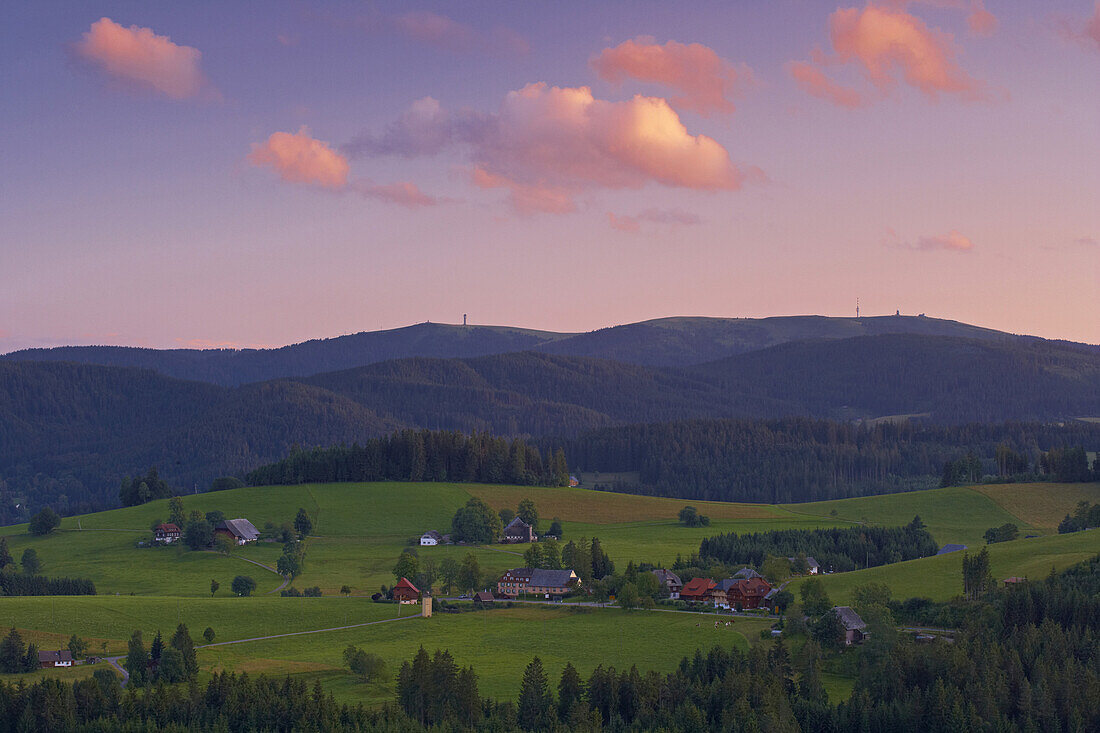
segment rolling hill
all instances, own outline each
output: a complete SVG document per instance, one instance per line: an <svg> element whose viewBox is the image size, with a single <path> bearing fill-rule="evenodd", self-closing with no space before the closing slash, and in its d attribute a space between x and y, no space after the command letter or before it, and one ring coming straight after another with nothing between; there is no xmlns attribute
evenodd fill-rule
<svg viewBox="0 0 1100 733"><path fill-rule="evenodd" d="M274 380L232 387L175 379L147 369L52 362L0 362L0 520L16 520L30 507L49 502L64 511L112 504L120 479L156 465L177 488L206 487L215 476L239 474L284 455L292 447L349 443L404 427L480 431L564 440L602 429L621 432L603 436L603 445L627 440L630 425L696 420L813 417L847 422L922 413L925 422L940 425L1011 420L1057 422L1100 413L1100 356L1072 345L1032 340L980 340L906 334L841 339L793 342L689 367L667 368L530 351L457 359L407 358L303 378ZM645 454L666 459L650 472L696 477L700 489L713 479L694 472L689 452L656 450L650 445ZM906 461L894 458L878 465L861 493L915 487L884 480ZM631 465L595 460L591 451L582 459L585 470L639 471L646 456L635 450ZM731 485L759 480L754 462L732 463L718 481ZM943 451L926 454L920 474L925 480L942 466ZM1088 437L1100 428L1081 421L1064 429ZM1033 451L1059 443L1031 437L1021 445ZM807 498L799 493L809 474L792 484L787 499ZM854 476L841 472L850 488Z"/></svg>
<svg viewBox="0 0 1100 733"><path fill-rule="evenodd" d="M685 366L715 360L792 341L811 339L836 339L898 333L994 340L1015 340L1015 336L948 320L906 316L843 318L816 316L794 316L753 319L686 317L666 318L617 326L581 334L551 332L503 326L466 326L426 323L396 329L312 340L279 348L233 350L155 349L106 346L69 346L44 349L28 349L1 355L0 359L18 361L59 361L152 369L168 376L229 386L286 377L300 377L411 357L464 358L531 350L564 356L582 356L650 366Z"/></svg>

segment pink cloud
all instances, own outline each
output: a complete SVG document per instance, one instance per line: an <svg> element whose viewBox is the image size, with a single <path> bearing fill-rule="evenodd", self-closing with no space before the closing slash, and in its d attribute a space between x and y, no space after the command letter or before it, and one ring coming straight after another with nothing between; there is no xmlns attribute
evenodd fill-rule
<svg viewBox="0 0 1100 733"><path fill-rule="evenodd" d="M698 225L702 220L695 214L677 209L663 210L655 208L649 208L635 216L623 215L617 215L611 212L607 213L610 226L615 229L629 233L640 233L642 223L664 224L686 226Z"/></svg>
<svg viewBox="0 0 1100 733"><path fill-rule="evenodd" d="M670 100L673 107L695 111L704 115L716 113L732 113L734 109L732 98L747 84L751 82L751 71L745 66L737 67L721 57L712 49L699 43L683 44L671 40L663 45L656 44L652 38L641 37L626 41L613 48L606 48L589 61L592 67L602 79L617 85L628 79L659 84L680 93Z"/></svg>
<svg viewBox="0 0 1100 733"><path fill-rule="evenodd" d="M327 143L311 137L307 128L303 126L298 133L275 132L263 143L255 143L247 159L252 165L269 167L277 172L283 181L316 185L332 189L341 189L347 184L349 165L345 157L332 149Z"/></svg>
<svg viewBox="0 0 1100 733"><path fill-rule="evenodd" d="M156 91L174 99L195 98L205 91L216 94L209 86L200 68L202 53L194 48L173 43L168 36L157 35L151 29L132 25L128 28L105 17L91 24L90 28L75 45L76 52L108 75L145 89Z"/></svg>
<svg viewBox="0 0 1100 733"><path fill-rule="evenodd" d="M919 238L913 248L924 251L937 251L970 252L973 248L973 242L955 229L945 235L925 236Z"/></svg>
<svg viewBox="0 0 1100 733"><path fill-rule="evenodd" d="M390 184L374 184L363 181L359 181L352 185L355 191L366 197L400 205L410 208L416 208L439 204L440 200L423 192L412 182L401 182Z"/></svg>
<svg viewBox="0 0 1100 733"><path fill-rule="evenodd" d="M667 100L639 95L617 103L596 98L588 87L562 88L536 82L506 95L495 115L466 112L446 114L434 99L421 100L380 136L362 135L344 148L352 154L434 155L446 149L463 148L470 158L474 184L481 188L506 188L513 207L525 213L574 211L576 194L593 189L639 188L653 184L707 191L734 190L741 186L745 177L731 161L726 149L710 137L690 134Z"/></svg>
<svg viewBox="0 0 1100 733"><path fill-rule="evenodd" d="M967 18L967 24L970 31L973 35L980 36L988 36L993 34L997 27L998 23L997 17L983 7L981 3L977 3L973 8Z"/></svg>
<svg viewBox="0 0 1100 733"><path fill-rule="evenodd" d="M872 82L881 89L888 90L896 84L895 72L900 72L905 82L935 99L939 93L957 93L975 99L978 95L979 84L956 65L952 35L936 29L930 29L918 18L904 11L894 11L869 5L861 9L839 9L830 16L830 36L833 48L840 63L858 63Z"/></svg>
<svg viewBox="0 0 1100 733"><path fill-rule="evenodd" d="M790 75L796 82L801 89L812 96L825 99L839 106L851 108L857 108L865 105L866 101L862 94L855 90L841 85L828 78L818 67L810 63L798 61L791 61L786 67Z"/></svg>
<svg viewBox="0 0 1100 733"><path fill-rule="evenodd" d="M828 65L848 65L859 69L870 83L883 95L890 93L900 80L935 100L942 94L953 94L971 102L984 98L983 84L958 67L953 35L927 26L921 19L904 10L911 0L900 0L882 6L869 4L862 8L837 9L829 17L829 32L832 54L816 49L812 55L812 64L797 62L788 65L788 71L804 91L843 106L854 107L866 97L857 90L841 86L827 77L821 69ZM983 5L975 0L971 5L972 29L989 30L996 19L985 11ZM948 7L960 7L955 0L933 0L932 4Z"/></svg>

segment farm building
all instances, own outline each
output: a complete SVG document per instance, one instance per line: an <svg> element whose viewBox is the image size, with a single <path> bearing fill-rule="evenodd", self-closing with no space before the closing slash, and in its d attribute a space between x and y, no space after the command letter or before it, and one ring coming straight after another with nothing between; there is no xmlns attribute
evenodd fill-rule
<svg viewBox="0 0 1100 733"><path fill-rule="evenodd" d="M492 604L495 600L495 596L490 591L480 591L475 594L473 600L475 605Z"/></svg>
<svg viewBox="0 0 1100 733"><path fill-rule="evenodd" d="M670 598L675 599L679 598L680 591L683 586L682 582L678 575L669 570L659 568L652 571L660 584Z"/></svg>
<svg viewBox="0 0 1100 733"><path fill-rule="evenodd" d="M965 545L959 544L945 544L937 553L937 555L941 555L948 554L954 552L966 550L969 548Z"/></svg>
<svg viewBox="0 0 1100 733"><path fill-rule="evenodd" d="M762 578L763 576L753 568L749 567L744 567L736 572L733 576L734 579L745 579Z"/></svg>
<svg viewBox="0 0 1100 733"><path fill-rule="evenodd" d="M179 527L172 523L162 523L157 525L154 531L154 541L162 543L169 544L179 540L182 533Z"/></svg>
<svg viewBox="0 0 1100 733"><path fill-rule="evenodd" d="M403 604L413 604L417 603L420 597L420 591L407 578L402 577L393 590L393 598Z"/></svg>
<svg viewBox="0 0 1100 733"><path fill-rule="evenodd" d="M73 658L71 652L67 649L55 651L39 651L38 656L40 668L63 667L71 667L73 664Z"/></svg>
<svg viewBox="0 0 1100 733"><path fill-rule="evenodd" d="M240 545L255 541L259 536L259 532L256 528L249 520L240 518L229 520L223 520L216 525L214 532L215 536L226 536Z"/></svg>
<svg viewBox="0 0 1100 733"><path fill-rule="evenodd" d="M1019 584L1027 583L1028 581L1026 577L1021 577L1013 576L1003 580L1005 587L1010 587Z"/></svg>
<svg viewBox="0 0 1100 733"><path fill-rule="evenodd" d="M561 597L577 587L580 581L576 573L572 570L551 570L524 568L519 568L505 572L498 581L498 595L514 598L523 593L542 595L546 598Z"/></svg>
<svg viewBox="0 0 1100 733"><path fill-rule="evenodd" d="M503 529L502 543L527 543L535 541L535 536L531 526L517 516Z"/></svg>
<svg viewBox="0 0 1100 733"><path fill-rule="evenodd" d="M721 581L710 593L716 607L725 608L754 609L765 605L764 600L768 593L772 590L770 585L761 577L745 579L729 579Z"/></svg>
<svg viewBox="0 0 1100 733"><path fill-rule="evenodd" d="M420 541L420 546L434 546L440 544L442 541L442 536L437 530L430 530L421 536Z"/></svg>
<svg viewBox="0 0 1100 733"><path fill-rule="evenodd" d="M690 580L683 586L680 592L680 599L688 601L705 601L716 586L715 582L708 578L698 577Z"/></svg>
<svg viewBox="0 0 1100 733"><path fill-rule="evenodd" d="M845 606L840 606L833 609L840 621L844 629L844 641L845 645L851 645L854 643L861 643L869 636L866 632L866 624L853 608Z"/></svg>
<svg viewBox="0 0 1100 733"><path fill-rule="evenodd" d="M820 564L811 556L805 556L808 574L815 575L819 574L820 570ZM787 559L791 564L795 563L798 558L796 557L788 557Z"/></svg>

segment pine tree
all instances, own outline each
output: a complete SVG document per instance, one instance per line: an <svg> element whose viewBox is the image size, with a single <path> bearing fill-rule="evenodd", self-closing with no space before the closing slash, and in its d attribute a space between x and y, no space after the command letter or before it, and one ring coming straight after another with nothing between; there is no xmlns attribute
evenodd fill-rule
<svg viewBox="0 0 1100 733"><path fill-rule="evenodd" d="M564 723L568 721L574 705L581 702L584 693L583 682L577 670L572 664L567 662L562 674L558 687L558 712L559 720Z"/></svg>
<svg viewBox="0 0 1100 733"><path fill-rule="evenodd" d="M145 682L148 663L149 658L145 648L140 630L135 630L128 643L128 651L124 665L130 676L130 684L136 687L142 686Z"/></svg>
<svg viewBox="0 0 1100 733"><path fill-rule="evenodd" d="M13 673L21 671L25 648L21 636L13 626L8 634L0 644L0 672Z"/></svg>
<svg viewBox="0 0 1100 733"><path fill-rule="evenodd" d="M0 537L0 568L3 568L14 563L14 559L10 553L6 539L6 537Z"/></svg>
<svg viewBox="0 0 1100 733"><path fill-rule="evenodd" d="M518 703L518 721L521 728L527 731L543 730L547 728L552 716L552 697L548 688L548 681L540 659L536 656L525 670L522 679Z"/></svg>
<svg viewBox="0 0 1100 733"><path fill-rule="evenodd" d="M192 638L191 639L187 625L180 623L170 642L170 646L181 653L185 673L187 679L192 679L197 675L198 669L197 659Z"/></svg>
<svg viewBox="0 0 1100 733"><path fill-rule="evenodd" d="M159 629L150 647L149 655L152 662L155 663L159 663L164 647L161 633Z"/></svg>

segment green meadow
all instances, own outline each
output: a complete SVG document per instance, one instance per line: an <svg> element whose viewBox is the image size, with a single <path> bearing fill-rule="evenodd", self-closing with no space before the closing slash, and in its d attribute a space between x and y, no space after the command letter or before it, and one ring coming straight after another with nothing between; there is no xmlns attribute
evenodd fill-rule
<svg viewBox="0 0 1100 733"><path fill-rule="evenodd" d="M392 698L392 674L379 683L365 684L343 669L342 652L350 643L384 656L392 673L420 647L449 649L460 665L474 665L481 677L483 695L513 696L523 667L538 654L553 678L569 660L585 674L598 663L649 670L670 670L684 656L717 643L743 645L756 642L767 620L738 619L732 627L713 628L713 618L672 612L522 606L374 624L418 612L418 608L372 603L367 596L394 579L390 571L400 552L428 529L447 530L455 510L475 495L496 509L515 508L523 497L535 501L544 530L555 516L563 522L564 539L597 536L620 568L632 560L668 564L697 550L703 537L721 533L871 524L899 525L920 514L939 544L957 542L979 549L985 529L1012 521L1033 538L990 546L994 575L1040 577L1100 552L1100 530L1055 535L1057 522L1081 500L1100 501L1100 485L1021 484L946 489L784 506L691 501L562 488L416 483L373 483L256 487L183 497L185 512L220 510L228 517L246 517L259 527L291 521L300 506L312 515L315 533L306 541L306 564L294 587L321 586L323 598L282 598L275 592L283 580L272 571L282 547L265 541L234 549L228 556L176 548L136 548L155 520L167 518L167 501L64 519L60 529L46 537L31 537L24 525L0 528L16 560L28 546L38 551L46 575L87 577L96 583L99 596L0 598L0 619L43 648L59 648L73 632L89 641L92 653L124 654L129 633L140 628L148 639L185 622L197 641L206 627L214 628L217 644L199 651L204 675L219 669L294 675L321 682L342 700L372 703ZM897 599L916 595L944 600L960 593L962 552L823 578L832 600L846 603L857 584L873 581L889 583ZM522 545L417 547L420 558L440 561L474 552L487 576L522 565ZM677 523L677 512L689 502L711 519L710 527L688 528ZM259 585L253 598L234 598L229 585L237 574L251 575ZM824 681L832 696L847 696L852 679L828 674ZM92 666L31 674L69 678L92 674ZM213 598L209 591L211 578L222 585ZM343 584L353 589L350 599L338 595ZM277 638L222 645L271 635Z"/></svg>

